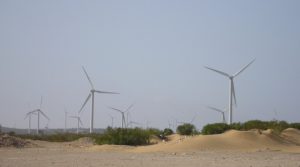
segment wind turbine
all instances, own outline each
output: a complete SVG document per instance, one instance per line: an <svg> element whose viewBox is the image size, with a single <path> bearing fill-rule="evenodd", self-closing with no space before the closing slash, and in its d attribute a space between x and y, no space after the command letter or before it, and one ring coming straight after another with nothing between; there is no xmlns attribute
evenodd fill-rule
<svg viewBox="0 0 300 167"><path fill-rule="evenodd" d="M38 109L36 109L28 113L36 113L38 117L37 124L37 134L39 134L39 131L40 127L39 129L40 125L40 114L41 114L49 121L50 120L46 115L41 109L43 98L44 97L41 97L40 108Z"/></svg>
<svg viewBox="0 0 300 167"><path fill-rule="evenodd" d="M94 95L96 91L96 93L105 94L118 94L120 93L111 92L103 91L95 90L93 84L84 67L82 65L82 68L91 86L91 89L89 94L87 98L83 104L80 110L79 109L79 113L81 112L88 101L92 96L92 108L91 112L90 129L90 133L93 133L94 121Z"/></svg>
<svg viewBox="0 0 300 167"><path fill-rule="evenodd" d="M228 124L231 124L232 122L232 117L233 105L232 107L233 100L236 106L236 99L234 85L234 78L238 76L241 73L255 61L255 59L254 59L249 63L236 73L233 75L228 74L224 72L218 70L205 66L205 68L206 68L220 74L229 78L230 85L229 96L229 115Z"/></svg>
<svg viewBox="0 0 300 167"><path fill-rule="evenodd" d="M125 114L127 112L133 107L133 104L132 104L124 111L121 110L116 108L110 107L109 108L118 112L121 113L122 117L122 129L123 129L125 125L125 129L127 127L126 123Z"/></svg>
<svg viewBox="0 0 300 167"><path fill-rule="evenodd" d="M36 115L35 111L30 111L32 112L29 112L26 114L24 119L26 119L28 117L29 122L28 125L28 134L31 134L31 117L32 115Z"/></svg>
<svg viewBox="0 0 300 167"><path fill-rule="evenodd" d="M67 121L68 113L65 108L65 122L64 133L68 132L67 131Z"/></svg>
<svg viewBox="0 0 300 167"><path fill-rule="evenodd" d="M222 110L214 107L206 106L209 108L222 114L222 119L223 123L226 123L225 116L225 111Z"/></svg>
<svg viewBox="0 0 300 167"><path fill-rule="evenodd" d="M76 132L78 135L79 131L80 125L83 126L83 124L81 120L79 115L77 116L70 116L68 117L73 118L77 120L77 130Z"/></svg>

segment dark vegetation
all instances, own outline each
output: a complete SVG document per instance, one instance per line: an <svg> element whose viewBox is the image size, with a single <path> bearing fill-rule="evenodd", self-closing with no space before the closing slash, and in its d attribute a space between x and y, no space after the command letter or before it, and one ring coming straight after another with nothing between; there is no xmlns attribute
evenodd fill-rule
<svg viewBox="0 0 300 167"><path fill-rule="evenodd" d="M186 124L179 125L176 130L178 134L183 135L193 135L197 134L197 131L194 125L189 123L184 123Z"/></svg>
<svg viewBox="0 0 300 167"><path fill-rule="evenodd" d="M154 128L147 129L135 128L128 128L124 129L120 128L114 128L108 127L103 134L84 134L64 133L60 133L49 135L18 135L12 134L15 136L25 139L40 140L52 142L66 142L78 140L80 138L84 137L88 137L93 138L97 145L98 144L106 144L127 145L134 145L132 146L141 145L146 145L151 144L150 141L151 136L156 136L162 139L165 137L164 132Z"/></svg>
<svg viewBox="0 0 300 167"><path fill-rule="evenodd" d="M203 128L201 133L205 135L214 134L219 134L224 132L230 129L239 130L244 130L259 129L264 130L269 129L273 129L275 133L279 133L283 130L289 128L293 128L300 129L300 123L288 123L284 121L265 121L255 120L251 120L244 123L234 123L230 125L223 123L208 124L205 126Z"/></svg>
<svg viewBox="0 0 300 167"><path fill-rule="evenodd" d="M40 140L52 142L65 142L78 140L80 138L85 137L89 137L93 139L96 144L105 144L128 145L136 146L139 145L149 145L151 137L155 136L161 139L166 139L166 136L170 135L174 133L171 129L167 128L162 131L158 129L152 128L147 129L135 128L128 128L124 129L120 128L114 128L108 127L103 134L84 134L64 133L60 133L48 135L43 134L41 135L17 135L12 132L8 134L11 136L16 136L25 139ZM287 128L295 128L300 130L300 123L288 123L284 121L268 121L253 120L243 123L234 123L229 125L222 123L207 124L207 125L203 127L201 133L205 135L214 134L219 134L231 129L238 130L244 130L259 129L264 130L269 129L273 129L275 133L279 133L283 130ZM199 134L193 124L185 123L177 127L176 132L181 135L192 135Z"/></svg>

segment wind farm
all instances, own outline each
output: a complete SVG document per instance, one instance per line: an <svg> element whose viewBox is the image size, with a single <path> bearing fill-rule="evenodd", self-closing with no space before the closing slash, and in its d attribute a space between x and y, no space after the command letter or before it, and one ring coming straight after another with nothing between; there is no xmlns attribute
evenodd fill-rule
<svg viewBox="0 0 300 167"><path fill-rule="evenodd" d="M296 1L217 1L80 1L51 1L0 1L0 163L0 167L60 167L64 166L113 167L129 166L138 167L183 167L237 167L241 166L256 167L300 167L300 102L300 78L299 74L300 50L299 44L300 34L300 2Z"/></svg>

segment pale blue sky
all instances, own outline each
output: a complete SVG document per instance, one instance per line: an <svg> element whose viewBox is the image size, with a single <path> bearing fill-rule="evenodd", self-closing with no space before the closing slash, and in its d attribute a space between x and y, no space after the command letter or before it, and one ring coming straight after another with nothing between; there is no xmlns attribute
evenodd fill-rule
<svg viewBox="0 0 300 167"><path fill-rule="evenodd" d="M64 107L71 113L76 113L89 93L90 86L80 66L85 66L97 89L120 92L120 95L96 95L95 128L103 128L110 124L109 113L115 117L115 124L120 125L120 116L107 108L106 106L125 108L132 103L136 104L131 112L131 120L145 124L148 119L150 126L161 128L168 126L168 122L180 121L188 122L197 114L194 124L200 129L205 124L221 121L221 115L204 107L209 105L221 108L228 107L228 79L202 67L210 66L232 74L256 57L255 62L235 80L238 107L234 111L233 122L253 119L270 120L274 118L291 122L299 122L300 76L300 1L253 1L210 1L94 1L26 1L0 0L0 124L12 127L27 128L28 121L24 119L25 113L39 106L40 96L44 96L43 110L51 119L50 128L64 127ZM82 119L85 126L89 128L90 102L83 112ZM74 120L69 120L69 127L76 127ZM33 127L36 127L36 118L33 118ZM47 122L43 119L41 123L43 128Z"/></svg>

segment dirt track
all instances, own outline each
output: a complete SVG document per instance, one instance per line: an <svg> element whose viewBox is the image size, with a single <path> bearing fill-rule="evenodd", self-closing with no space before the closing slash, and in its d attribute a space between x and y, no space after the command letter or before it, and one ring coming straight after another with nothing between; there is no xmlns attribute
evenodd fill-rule
<svg viewBox="0 0 300 167"><path fill-rule="evenodd" d="M300 154L296 153L289 153L273 151L260 151L252 152L230 151L207 151L191 152L169 153L134 153L126 152L104 151L92 151L82 148L71 148L67 149L63 148L62 149L58 148L51 149L47 148L28 148L22 149L6 148L4 149L0 149L0 166L3 167L53 167L51 166L60 167L75 167L79 166L86 167L93 167L122 166L139 167L143 166L148 167L170 166L175 167L190 166L201 167L214 166L218 167L251 166L263 166L261 167L271 166L300 167Z"/></svg>

